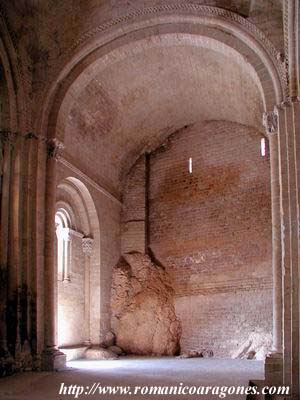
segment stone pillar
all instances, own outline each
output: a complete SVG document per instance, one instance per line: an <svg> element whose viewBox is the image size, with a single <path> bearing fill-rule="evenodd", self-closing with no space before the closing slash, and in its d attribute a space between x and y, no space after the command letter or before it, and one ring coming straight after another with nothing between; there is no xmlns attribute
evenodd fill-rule
<svg viewBox="0 0 300 400"><path fill-rule="evenodd" d="M37 154L37 149L40 138L34 132L29 132L23 135L22 161L23 181L21 190L23 194L20 201L22 205L22 263L21 267L22 271L20 280L21 284L21 294L20 303L21 315L20 332L22 348L21 348L24 368L30 367L34 364L38 366L36 363L37 359L36 334L36 297L37 287L35 278L36 276L35 242L36 244L35 215L36 206L34 196L36 188Z"/></svg>
<svg viewBox="0 0 300 400"><path fill-rule="evenodd" d="M293 351L295 354L293 362L294 366L293 371L294 376L293 381L294 386L293 393L294 398L300 397L300 286L299 288L300 280L300 274L299 261L294 267L292 279L294 288L293 289L293 303L294 325L293 329L294 333L294 346ZM295 100L293 105L294 113L295 141L297 164L298 207L297 230L298 235L297 239L298 243L297 247L299 252L300 236L300 225L299 221L300 207L299 203L300 199L300 190L299 186L300 178L300 169L299 165L300 149L300 82L300 68L299 64L300 50L300 4L298 3L298 51L298 85L298 93L299 97ZM298 256L300 259L300 254Z"/></svg>
<svg viewBox="0 0 300 400"><path fill-rule="evenodd" d="M282 349L282 278L281 255L281 228L280 205L280 192L279 169L278 129L278 113L275 109L273 112L266 112L263 116L263 124L269 139L270 161L271 198L272 204L272 264L273 286L273 346L271 352L267 357L265 366L266 380L272 382L281 383L283 378L282 365L283 360Z"/></svg>
<svg viewBox="0 0 300 400"><path fill-rule="evenodd" d="M299 166L300 152L300 140L299 136L300 126L300 107L299 99L290 99L277 107L279 134L278 136L280 181L280 214L281 218L282 274L282 288L283 310L282 320L283 334L283 384L290 387L290 398L294 400L299 400L299 254L299 192L300 170Z"/></svg>
<svg viewBox="0 0 300 400"><path fill-rule="evenodd" d="M291 99L285 108L286 116L286 124L287 134L289 174L288 173L289 191L290 241L290 254L289 283L290 291L285 294L289 298L288 303L290 307L285 313L290 315L288 318L291 322L289 329L291 341L285 345L287 349L286 354L290 364L290 375L292 391L292 400L300 399L300 371L299 367L300 335L300 327L299 320L300 316L299 309L300 305L299 288L300 277L299 264L300 255L299 246L300 241L299 236L300 227L299 220L299 198L300 194L299 190L300 176L300 140L299 136L300 130L300 98L295 98Z"/></svg>
<svg viewBox="0 0 300 400"><path fill-rule="evenodd" d="M22 319L20 302L21 298L21 283L23 255L21 250L22 242L22 222L21 218L23 210L22 162L23 146L21 135L18 133L11 133L11 137L10 141L11 147L11 168L10 185L9 220L8 263L9 268L8 287L8 311L9 317L7 321L8 333L8 344L10 352L14 354L15 359L19 361L21 349L21 323ZM17 367L20 365L17 361Z"/></svg>
<svg viewBox="0 0 300 400"><path fill-rule="evenodd" d="M283 345L284 353L284 383L291 386L291 399L296 400L300 399L300 370L299 366L300 352L300 338L299 309L300 301L299 282L300 236L299 212L300 158L300 44L300 7L299 0L283 0L283 26L286 64L288 75L288 86L286 92L286 100L282 107L285 123L283 128L282 143L282 162L286 175L282 174L282 181L287 188L287 192L283 192L282 211L284 223L283 228L285 233L283 254L284 284L284 313L283 317L284 337Z"/></svg>
<svg viewBox="0 0 300 400"><path fill-rule="evenodd" d="M0 375L10 368L7 364L9 361L9 356L7 338L7 323L6 319L7 313L8 289L8 249L9 227L9 211L10 197L11 169L11 156L13 135L9 132L0 132L1 169L1 196L0 205L1 209L0 244L0 318L0 356L4 361L2 365L0 363Z"/></svg>
<svg viewBox="0 0 300 400"><path fill-rule="evenodd" d="M85 281L85 300L84 298L85 304L84 310L85 316L85 335L86 339L84 343L89 346L91 345L90 334L90 268L90 264L91 256L93 248L93 239L87 237L82 239L82 248L84 255L84 269L85 273L84 277Z"/></svg>
<svg viewBox="0 0 300 400"><path fill-rule="evenodd" d="M46 199L45 222L45 261L44 280L45 284L44 291L44 329L45 333L44 340L44 349L42 357L42 370L57 370L65 367L66 356L57 349L56 336L57 309L56 298L57 275L55 257L55 214L56 192L56 178L57 162L60 151L63 149L63 144L56 139L52 139L47 142L47 154Z"/></svg>

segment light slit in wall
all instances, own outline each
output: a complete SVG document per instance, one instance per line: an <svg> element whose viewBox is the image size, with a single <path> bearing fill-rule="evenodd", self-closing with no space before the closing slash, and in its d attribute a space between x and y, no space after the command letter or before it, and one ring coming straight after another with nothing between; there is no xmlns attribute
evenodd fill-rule
<svg viewBox="0 0 300 400"><path fill-rule="evenodd" d="M261 141L261 147L260 145L261 149L261 156L264 157L265 157L266 153L266 142L265 138L262 138Z"/></svg>
<svg viewBox="0 0 300 400"><path fill-rule="evenodd" d="M189 173L192 174L193 170L193 162L192 158L189 158Z"/></svg>

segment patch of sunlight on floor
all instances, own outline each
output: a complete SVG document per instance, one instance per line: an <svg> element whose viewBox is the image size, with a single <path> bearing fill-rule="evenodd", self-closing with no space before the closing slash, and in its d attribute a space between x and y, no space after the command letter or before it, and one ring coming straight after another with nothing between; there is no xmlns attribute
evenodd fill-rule
<svg viewBox="0 0 300 400"><path fill-rule="evenodd" d="M73 361L68 361L66 365L70 368L75 368L85 370L93 370L110 369L121 368L126 366L124 360L75 360Z"/></svg>

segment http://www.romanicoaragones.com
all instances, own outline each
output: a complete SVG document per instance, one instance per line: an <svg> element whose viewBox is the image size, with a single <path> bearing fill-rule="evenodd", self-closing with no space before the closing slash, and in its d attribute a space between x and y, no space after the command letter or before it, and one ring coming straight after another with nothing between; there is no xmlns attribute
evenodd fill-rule
<svg viewBox="0 0 300 400"><path fill-rule="evenodd" d="M60 385L58 393L61 397L59 398L70 398L79 399L88 396L94 396L100 399L104 396L124 396L124 398L137 396L163 396L170 396L174 395L179 396L198 396L204 398L207 396L214 396L214 398L225 399L237 397L243 395L267 395L288 396L290 391L288 386L265 386L259 389L256 385L246 386L207 386L185 385L182 382L177 385L171 386L113 386L103 385L99 382L95 382L89 386L83 386L76 384L66 384L62 382Z"/></svg>

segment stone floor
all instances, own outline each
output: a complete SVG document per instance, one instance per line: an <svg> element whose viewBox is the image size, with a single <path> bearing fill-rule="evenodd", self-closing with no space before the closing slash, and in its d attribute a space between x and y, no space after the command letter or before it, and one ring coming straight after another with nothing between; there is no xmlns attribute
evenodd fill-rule
<svg viewBox="0 0 300 400"><path fill-rule="evenodd" d="M202 358L188 359L162 358L131 358L127 357L119 360L107 361L73 361L68 363L69 368L62 372L50 373L43 372L39 373L23 373L0 380L0 400L51 400L74 399L76 394L59 395L59 390L62 383L66 385L80 385L91 388L94 382L98 382L102 385L130 386L133 391L135 386L151 386L155 385L170 386L182 384L192 386L231 386L248 385L249 379L263 379L264 371L263 361L238 360L200 359ZM213 396L181 395L162 395L158 396L150 395L102 395L96 394L94 396L82 394L78 399L93 398L98 400L115 399L150 399L159 398L163 400L168 399L220 399L218 395ZM245 400L247 396L227 396L226 399Z"/></svg>

